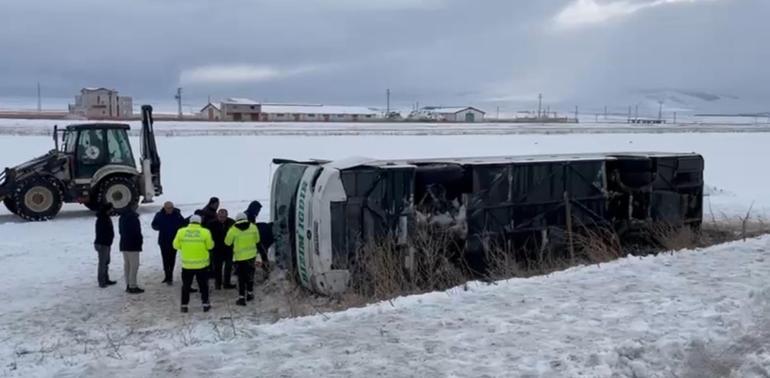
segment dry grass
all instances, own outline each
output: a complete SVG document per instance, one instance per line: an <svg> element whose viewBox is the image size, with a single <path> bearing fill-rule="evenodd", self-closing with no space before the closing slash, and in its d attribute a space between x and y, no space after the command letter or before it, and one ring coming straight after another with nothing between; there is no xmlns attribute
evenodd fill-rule
<svg viewBox="0 0 770 378"><path fill-rule="evenodd" d="M376 300L387 299L401 295L447 289L461 284L467 280L459 261L459 248L453 239L452 234L434 227L420 227L413 235L408 247L398 244L393 240L387 238L378 242L364 245L358 252L352 278L352 292L359 296Z"/></svg>
<svg viewBox="0 0 770 378"><path fill-rule="evenodd" d="M464 244L454 238L453 234L436 227L420 226L414 232L408 248L387 239L365 245L358 252L352 278L351 291L339 301L360 304L373 301L385 300L399 296L448 289L472 280L494 281L512 278L546 274L578 265L606 263L629 255L641 255L698 248L770 233L770 225L748 212L745 217L726 217L716 218L699 228L661 224L656 224L641 232L632 242L621 242L621 238L611 229L579 226L572 235L572 248L565 244L571 238L564 238L563 243L536 251L517 250L507 246L485 248L483 259L485 267L483 273L472 269L463 257Z"/></svg>

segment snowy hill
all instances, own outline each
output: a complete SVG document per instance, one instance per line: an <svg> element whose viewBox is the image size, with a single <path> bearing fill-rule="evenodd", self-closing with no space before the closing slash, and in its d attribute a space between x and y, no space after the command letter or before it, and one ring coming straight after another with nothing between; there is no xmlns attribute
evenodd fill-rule
<svg viewBox="0 0 770 378"><path fill-rule="evenodd" d="M686 114L710 113L735 114L746 112L760 112L768 110L766 104L737 96L728 94L712 93L704 91L675 89L657 89L653 90L641 90L630 96L631 104L638 104L648 110L657 111L661 100L664 105L664 111L671 112L675 111Z"/></svg>
<svg viewBox="0 0 770 378"><path fill-rule="evenodd" d="M447 292L408 297L344 312L281 321L268 325L244 325L244 337L228 342L194 344L162 354L152 353L129 355L122 359L102 357L73 366L55 365L32 368L31 372L72 376L259 376L305 377L310 376L461 376L540 376L544 377L677 376L714 376L757 377L770 375L770 282L770 237L736 243L694 252L683 252L645 258L629 258L600 266L581 267L543 277L510 280L491 285L476 283Z"/></svg>
<svg viewBox="0 0 770 378"><path fill-rule="evenodd" d="M729 115L760 114L765 116L770 110L770 105L761 99L748 96L744 97L731 94L697 90L669 88L665 89L642 89L608 95L606 99L596 99L593 105L583 107L588 114L594 113L603 114L603 109L595 105L605 102L608 107L608 112L626 118L628 113L628 107L631 107L632 115L636 115L636 107L638 107L639 116L645 118L657 118L660 108L660 103L663 103L663 116L670 121L674 112L678 113L679 121L702 114L723 115Z"/></svg>

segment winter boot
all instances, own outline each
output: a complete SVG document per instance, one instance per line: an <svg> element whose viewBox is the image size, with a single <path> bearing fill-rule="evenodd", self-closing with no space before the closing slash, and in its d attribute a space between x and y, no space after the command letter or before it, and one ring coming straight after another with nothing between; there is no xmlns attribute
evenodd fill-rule
<svg viewBox="0 0 770 378"><path fill-rule="evenodd" d="M203 312L209 312L211 308L211 305L209 304L203 304Z"/></svg>
<svg viewBox="0 0 770 378"><path fill-rule="evenodd" d="M236 305L241 306L246 306L246 301L244 297L240 297L236 302Z"/></svg>
<svg viewBox="0 0 770 378"><path fill-rule="evenodd" d="M107 286L109 286L117 284L117 281L108 280L105 282Z"/></svg>
<svg viewBox="0 0 770 378"><path fill-rule="evenodd" d="M252 292L248 292L250 293L247 293L246 299L247 301L251 301L254 300L254 296Z"/></svg>
<svg viewBox="0 0 770 378"><path fill-rule="evenodd" d="M189 309L187 305L182 305L181 308L181 312L184 313L188 313L189 311Z"/></svg>

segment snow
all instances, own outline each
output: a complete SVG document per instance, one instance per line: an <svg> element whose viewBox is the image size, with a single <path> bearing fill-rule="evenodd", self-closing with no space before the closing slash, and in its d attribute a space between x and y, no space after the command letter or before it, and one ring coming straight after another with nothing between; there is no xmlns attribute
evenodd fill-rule
<svg viewBox="0 0 770 378"><path fill-rule="evenodd" d="M408 297L359 309L287 320L289 301L261 285L256 304L246 308L233 307L235 292L213 292L214 311L204 314L198 307L198 296L191 297L192 313L185 316L178 313L179 288L162 285L161 258L149 223L159 203L140 207L145 241L138 281L148 292L130 297L122 292L122 257L113 249L110 271L119 286L100 290L96 284L96 254L92 247L93 217L79 205L68 205L54 222L29 224L0 209L0 303L0 370L4 376L314 376L651 376L711 376L725 368L736 377L767 375L770 362L767 350L770 307L768 238L648 258L630 258L599 266L581 267L543 277L512 280L491 285L477 283L445 292ZM742 214L753 203L756 214L767 214L769 181L764 173L770 142L770 133L615 133L455 135L433 135L316 135L324 131L323 125L271 125L274 130L288 130L295 134L249 134L236 137L218 131L224 124L159 124L159 130L196 130L206 136L166 136L158 138L166 194L158 200L173 200L188 215L215 194L232 213L245 208L250 200L268 201L272 157L338 159L356 155L382 159L636 151L698 152L704 154L710 206L716 214ZM45 131L42 123L19 124L0 120L0 164L17 164L52 147L51 137L8 135L23 127ZM315 134L298 132L317 126Z"/></svg>
<svg viewBox="0 0 770 378"><path fill-rule="evenodd" d="M770 133L770 124L746 124L725 122L721 123L701 124L690 123L657 125L635 125L620 123L541 124L529 123L477 123L473 124L435 123L415 123L401 122L397 123L375 122L344 123L340 122L317 123L303 122L211 122L189 121L164 121L155 123L156 134L160 136L358 136L366 135L377 136L420 136L521 135L613 134L673 134L708 133ZM51 135L53 126L57 124L61 126L74 122L63 120L27 120L5 119L0 121L0 135ZM140 122L127 122L137 133L140 128Z"/></svg>
<svg viewBox="0 0 770 378"><path fill-rule="evenodd" d="M120 377L129 365L139 376L172 370L180 375L195 374L262 376L479 376L658 376L663 372L686 374L700 371L699 359L713 360L717 356L734 362L736 376L760 376L770 373L770 352L766 349L770 316L770 288L764 278L770 273L769 237L745 243L727 245L707 250L640 259L630 258L601 266L583 267L543 277L510 280L493 285L469 284L468 288L409 297L334 314L281 321L270 325L247 326L248 340L191 346L174 352L158 361L146 360L139 363L107 360L63 371L77 374L90 370Z"/></svg>
<svg viewBox="0 0 770 378"><path fill-rule="evenodd" d="M226 104L245 105L259 105L259 102L246 98L228 98L226 99L221 101L222 104Z"/></svg>

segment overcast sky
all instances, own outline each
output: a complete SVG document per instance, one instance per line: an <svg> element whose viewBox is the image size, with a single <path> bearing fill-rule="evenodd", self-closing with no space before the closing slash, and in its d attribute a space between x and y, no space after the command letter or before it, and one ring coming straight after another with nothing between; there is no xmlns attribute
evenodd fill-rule
<svg viewBox="0 0 770 378"><path fill-rule="evenodd" d="M735 96L755 108L770 99L770 46L765 42L770 30L770 0L363 0L3 0L0 9L0 96L34 96L35 82L40 81L47 97L70 97L82 86L109 86L140 99L171 100L176 87L182 86L190 103L205 102L206 97L244 96L266 101L377 105L384 103L385 88L392 88L394 103L501 105L532 102L541 91L551 103L620 106L629 94L674 90Z"/></svg>

